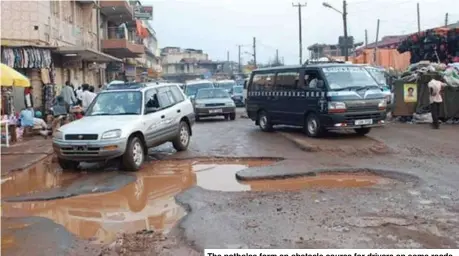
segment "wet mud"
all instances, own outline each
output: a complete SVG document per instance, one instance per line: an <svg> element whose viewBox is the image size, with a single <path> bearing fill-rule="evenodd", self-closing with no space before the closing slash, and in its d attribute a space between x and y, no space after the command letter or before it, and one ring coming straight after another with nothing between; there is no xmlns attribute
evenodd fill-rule
<svg viewBox="0 0 459 256"><path fill-rule="evenodd" d="M131 174L136 176L135 180L117 190L103 193L91 193L90 187L96 187L98 177L112 175L121 176L115 172L87 172L83 173L54 171L53 167L47 168L40 166L30 169L28 173L22 172L10 177L2 185L2 197L7 197L9 201L3 199L2 208L2 217L11 218L35 216L47 218L64 227L71 233L81 238L86 239L99 243L108 243L115 240L118 233L132 233L142 230L153 230L158 233L167 233L187 212L175 202L175 196L193 186L200 186L211 189L213 185L218 184L223 187L226 179L236 180L234 175L236 171L251 167L258 167L272 164L277 160L269 159L190 159L188 160L165 160L150 163L137 173ZM44 195L54 197L61 191L68 189L81 192L83 186L83 192L73 197L55 200L45 200ZM43 201L11 202L11 198L19 194L28 194L27 197L20 197L21 201L28 198L36 199L38 195L42 196ZM105 180L100 185L101 189L111 184ZM4 237L6 246L12 243L8 237Z"/></svg>

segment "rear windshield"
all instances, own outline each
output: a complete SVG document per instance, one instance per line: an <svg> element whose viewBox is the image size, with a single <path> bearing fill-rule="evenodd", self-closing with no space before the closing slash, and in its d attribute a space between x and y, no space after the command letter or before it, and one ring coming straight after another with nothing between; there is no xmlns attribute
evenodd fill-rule
<svg viewBox="0 0 459 256"><path fill-rule="evenodd" d="M363 67L347 66L349 67L328 67L322 69L324 73L326 79L331 89L340 89L342 88L360 86L360 87L369 86L378 86L375 80L365 68Z"/></svg>
<svg viewBox="0 0 459 256"><path fill-rule="evenodd" d="M195 95L198 91L198 90L206 88L214 88L213 84L211 83L200 83L198 84L186 85L185 89L185 93L187 96L191 96Z"/></svg>

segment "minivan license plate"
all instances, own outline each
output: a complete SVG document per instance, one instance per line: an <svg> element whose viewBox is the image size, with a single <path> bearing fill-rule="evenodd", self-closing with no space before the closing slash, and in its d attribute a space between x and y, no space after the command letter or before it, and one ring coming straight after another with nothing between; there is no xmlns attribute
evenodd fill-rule
<svg viewBox="0 0 459 256"><path fill-rule="evenodd" d="M365 119L361 120L357 120L355 121L355 125L369 125L373 124L373 120L371 119Z"/></svg>
<svg viewBox="0 0 459 256"><path fill-rule="evenodd" d="M212 110L209 110L209 113L221 113L222 111L222 109L216 109Z"/></svg>

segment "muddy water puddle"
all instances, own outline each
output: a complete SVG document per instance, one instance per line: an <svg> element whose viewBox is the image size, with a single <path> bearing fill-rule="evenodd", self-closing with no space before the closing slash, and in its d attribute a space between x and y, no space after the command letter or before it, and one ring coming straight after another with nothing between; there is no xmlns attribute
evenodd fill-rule
<svg viewBox="0 0 459 256"><path fill-rule="evenodd" d="M224 179L235 180L235 172L250 167L266 166L274 163L274 160L239 159L196 159L192 160L159 161L148 164L140 171L134 174L138 177L135 181L112 192L87 194L56 200L16 202L2 202L2 217L21 217L36 216L48 218L63 226L72 233L82 238L104 243L112 242L118 233L128 233L146 229L162 232L168 232L186 213L184 209L175 202L175 196L185 190L196 185L211 189L213 185ZM88 180L88 177L99 176L101 172L63 172L55 171L56 167L51 163L43 163L34 168L16 173L4 179L2 186L2 198L26 194L58 188L65 188L83 179ZM11 237L2 237L3 242L7 244L11 243ZM205 176L209 173L219 173L214 176Z"/></svg>

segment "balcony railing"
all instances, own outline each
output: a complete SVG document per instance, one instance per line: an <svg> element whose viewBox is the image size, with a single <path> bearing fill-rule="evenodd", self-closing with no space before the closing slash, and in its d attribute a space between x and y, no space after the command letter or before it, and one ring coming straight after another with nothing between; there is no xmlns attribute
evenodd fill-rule
<svg viewBox="0 0 459 256"><path fill-rule="evenodd" d="M131 43L136 44L143 45L143 41L141 37L136 36L134 31L131 31L127 29L120 26L121 27L108 27L107 32L107 38L105 39L123 39Z"/></svg>

